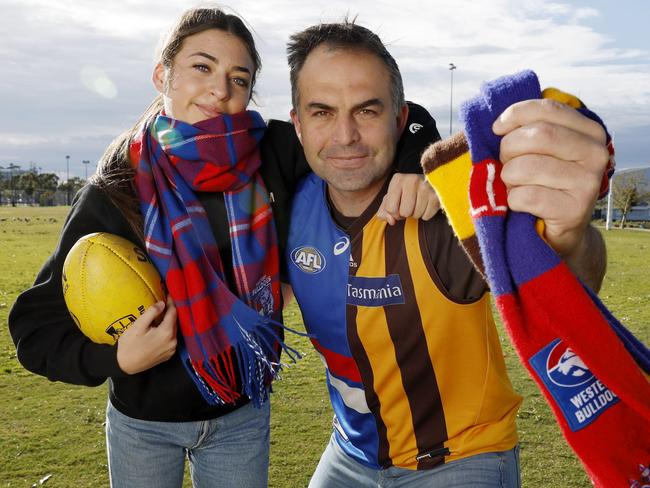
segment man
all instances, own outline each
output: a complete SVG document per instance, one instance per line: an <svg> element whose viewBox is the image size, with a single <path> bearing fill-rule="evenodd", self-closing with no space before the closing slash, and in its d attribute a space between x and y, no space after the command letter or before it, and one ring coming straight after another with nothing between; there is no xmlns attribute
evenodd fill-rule
<svg viewBox="0 0 650 488"><path fill-rule="evenodd" d="M440 486L520 486L515 419L521 400L509 382L490 308L486 285L464 255L442 213L427 222L406 219L390 227L374 215L386 190L396 144L408 116L398 66L375 34L351 22L314 26L293 36L288 47L293 99L292 119L314 174L303 181L294 200L289 241L289 276L313 344L326 363L329 393L335 414L333 434L310 483L311 487ZM503 179L509 187L509 208L533 213L546 221L546 239L594 289L599 287L604 267L604 247L598 233L587 224L608 157L604 131L595 123L558 105L535 101L516 104L506 110L493 129L502 136Z"/></svg>

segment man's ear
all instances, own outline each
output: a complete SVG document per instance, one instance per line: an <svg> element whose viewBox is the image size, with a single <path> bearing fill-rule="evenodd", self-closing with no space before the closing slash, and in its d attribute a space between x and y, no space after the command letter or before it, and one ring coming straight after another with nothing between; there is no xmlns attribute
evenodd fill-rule
<svg viewBox="0 0 650 488"><path fill-rule="evenodd" d="M298 114L296 110L291 108L290 115L297 136L301 143L302 145L301 128L300 119Z"/></svg>
<svg viewBox="0 0 650 488"><path fill-rule="evenodd" d="M154 85L156 89L159 93L164 94L166 68L161 64L163 63L158 63L154 68L152 75L152 80Z"/></svg>
<svg viewBox="0 0 650 488"><path fill-rule="evenodd" d="M408 119L409 111L408 104L404 103L400 109L397 115L396 119L398 131L398 134L401 135L406 125Z"/></svg>

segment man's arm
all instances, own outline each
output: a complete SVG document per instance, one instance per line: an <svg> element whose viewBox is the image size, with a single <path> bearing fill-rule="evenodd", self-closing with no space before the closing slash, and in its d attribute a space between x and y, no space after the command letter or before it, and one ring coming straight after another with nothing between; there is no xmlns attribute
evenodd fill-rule
<svg viewBox="0 0 650 488"><path fill-rule="evenodd" d="M422 169L420 162L422 154L430 144L441 139L435 120L425 108L413 102L406 102L408 107L408 118L403 132L401 135L396 147L395 160L395 165L397 173L408 173L422 175Z"/></svg>
<svg viewBox="0 0 650 488"><path fill-rule="evenodd" d="M425 108L412 102L407 102L409 110L407 122L396 147L395 162L396 173L392 175L388 190L377 213L378 217L393 225L399 220L409 217L425 220L429 220L436 214L440 207L439 201L435 192L423 177L420 162L421 155L430 144L441 139L433 118Z"/></svg>
<svg viewBox="0 0 650 488"><path fill-rule="evenodd" d="M570 268L581 281L596 293L600 290L606 270L606 248L604 240L600 232L594 227L589 225L583 234L583 238L570 254L564 255L563 257Z"/></svg>
<svg viewBox="0 0 650 488"><path fill-rule="evenodd" d="M503 135L500 148L500 158L504 165L501 176L508 189L508 204L512 210L528 212L544 220L545 225L544 238L566 261L572 270L584 283L596 292L600 287L605 272L606 252L604 242L598 231L589 225L594 205L598 196L604 171L609 160L609 153L606 146L606 134L602 126L573 109L552 99L520 101L506 109L493 125L494 134Z"/></svg>

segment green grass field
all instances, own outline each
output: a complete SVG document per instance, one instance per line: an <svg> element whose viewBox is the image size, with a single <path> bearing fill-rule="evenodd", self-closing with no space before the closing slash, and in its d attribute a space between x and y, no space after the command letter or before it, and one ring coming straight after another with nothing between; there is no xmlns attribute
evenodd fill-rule
<svg viewBox="0 0 650 488"><path fill-rule="evenodd" d="M30 286L41 264L53 249L68 208L0 208L0 388L0 487L22 487L39 486L40 479L48 487L91 487L108 486L103 427L107 387L86 388L51 382L29 373L18 363L6 323L9 308L20 291ZM304 359L284 371L283 380L276 383L272 403L272 420L270 486L278 488L305 487L329 436L332 416L325 386L322 365L307 341L293 338L289 341L305 354ZM549 409L534 384L518 361L503 333L502 342L511 376L516 389L525 397L518 419L521 442L522 479L524 487L586 487L590 485L577 460L564 441ZM601 296L617 317L646 343L650 342L650 232L615 231L606 234L609 256L608 271ZM294 303L285 314L288 325L301 329L300 315Z"/></svg>

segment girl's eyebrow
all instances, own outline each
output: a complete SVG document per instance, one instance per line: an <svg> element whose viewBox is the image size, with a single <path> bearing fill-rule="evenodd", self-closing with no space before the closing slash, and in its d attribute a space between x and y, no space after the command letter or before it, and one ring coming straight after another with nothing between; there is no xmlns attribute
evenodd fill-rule
<svg viewBox="0 0 650 488"><path fill-rule="evenodd" d="M201 51L190 54L188 57L197 56L205 57L211 61L216 63L218 61L217 58L207 53Z"/></svg>
<svg viewBox="0 0 650 488"><path fill-rule="evenodd" d="M204 57L213 62L215 63L219 62L217 58L207 53L201 51L193 53L188 56L190 57L195 56L199 56ZM250 76L251 72L250 69L246 67L242 66L234 66L233 68L234 70L244 72L249 74Z"/></svg>

